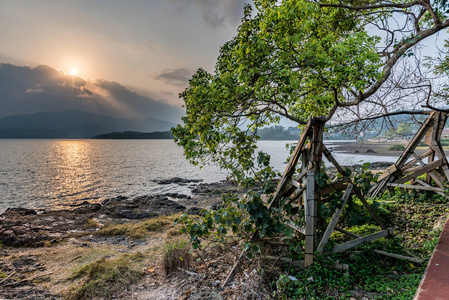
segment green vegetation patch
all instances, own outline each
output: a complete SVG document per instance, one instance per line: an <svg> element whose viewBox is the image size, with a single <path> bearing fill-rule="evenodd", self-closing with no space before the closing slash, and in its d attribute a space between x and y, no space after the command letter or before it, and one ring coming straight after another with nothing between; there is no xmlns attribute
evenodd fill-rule
<svg viewBox="0 0 449 300"><path fill-rule="evenodd" d="M404 145L400 144L395 144L393 145L392 145L389 147L388 148L389 151L403 151L407 148Z"/></svg>
<svg viewBox="0 0 449 300"><path fill-rule="evenodd" d="M67 299L90 299L100 297L107 299L111 299L113 295L124 290L126 288L131 284L137 281L143 276L143 272L133 266L133 262L142 260L143 256L141 253L130 255L123 255L115 259L102 258L92 263L86 265L74 271L72 275L68 278L71 280L80 280L79 282L70 288L67 294Z"/></svg>
<svg viewBox="0 0 449 300"><path fill-rule="evenodd" d="M410 191L400 193L399 188L391 196L387 195L370 201L376 211L387 223L387 227L393 227L395 232L394 237L382 238L338 254L329 254L319 257L311 267L303 270L293 270L290 265L285 266L284 272L273 285L276 295L283 299L348 299L352 298L361 299L412 299L415 293L433 251L439 240L441 228L435 227L437 219L449 214L448 199L433 193ZM378 226L371 224L353 224L344 228L349 231L361 235L365 235L381 230ZM417 256L424 260L422 264L388 257L375 253L375 249L406 256ZM329 250L333 245L344 242L346 237L340 233L334 233L325 249ZM334 269L334 264L346 264L350 267L348 272ZM299 256L292 256L293 260L303 259Z"/></svg>

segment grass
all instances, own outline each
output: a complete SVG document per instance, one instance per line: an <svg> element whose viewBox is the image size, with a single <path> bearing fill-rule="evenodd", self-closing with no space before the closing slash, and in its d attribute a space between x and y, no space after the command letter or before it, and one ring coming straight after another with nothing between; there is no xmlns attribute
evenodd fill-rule
<svg viewBox="0 0 449 300"><path fill-rule="evenodd" d="M66 295L67 299L91 299L99 297L107 299L111 299L115 294L124 290L131 284L138 281L143 275L142 271L135 267L133 262L138 261L143 259L143 255L139 252L131 255L122 255L115 259L102 258L92 263L90 263L74 271L68 280L79 280L69 290Z"/></svg>
<svg viewBox="0 0 449 300"><path fill-rule="evenodd" d="M124 235L136 239L141 239L146 237L156 232L162 232L166 230L173 225L174 220L176 216L161 216L138 223L116 224L106 224L98 230L95 234L102 236L111 236Z"/></svg>

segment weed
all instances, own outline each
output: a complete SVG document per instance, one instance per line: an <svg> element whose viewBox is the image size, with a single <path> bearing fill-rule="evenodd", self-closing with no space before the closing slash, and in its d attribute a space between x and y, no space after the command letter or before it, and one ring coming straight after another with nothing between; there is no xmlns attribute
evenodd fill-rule
<svg viewBox="0 0 449 300"><path fill-rule="evenodd" d="M6 278L8 276L7 273L5 273L1 268L0 271L0 278Z"/></svg>
<svg viewBox="0 0 449 300"><path fill-rule="evenodd" d="M98 297L109 299L111 299L113 295L119 292L142 277L143 272L133 267L132 262L141 260L143 255L138 253L133 255L123 255L115 259L111 259L103 258L75 270L69 278L71 280L81 279L81 281L76 285L70 288L67 294L67 299L90 299Z"/></svg>
<svg viewBox="0 0 449 300"><path fill-rule="evenodd" d="M166 242L164 249L163 264L163 268L166 274L167 275L177 270L178 267L185 269L189 267L192 261L192 256L190 252L190 245L186 240L182 239L176 239L178 240L170 241Z"/></svg>

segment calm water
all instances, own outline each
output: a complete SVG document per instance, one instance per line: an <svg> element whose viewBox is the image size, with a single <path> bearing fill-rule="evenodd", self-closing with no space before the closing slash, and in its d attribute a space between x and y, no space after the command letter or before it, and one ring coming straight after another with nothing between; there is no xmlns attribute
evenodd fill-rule
<svg viewBox="0 0 449 300"><path fill-rule="evenodd" d="M99 201L103 199L120 195L131 196L172 192L190 194L190 187L176 184L158 185L152 180L178 177L193 179L202 179L206 182L216 182L226 178L226 173L213 166L207 166L201 169L189 164L182 155L182 150L170 140L35 140L28 139L19 140L1 139L0 144L0 214L8 207L49 208L58 208L86 200L91 201ZM285 160L288 154L284 141L262 141L259 146L272 156L272 161L277 171L283 171L286 165ZM370 161L395 161L396 157L383 157L347 154L336 154L336 158L343 164L355 164L361 160Z"/></svg>

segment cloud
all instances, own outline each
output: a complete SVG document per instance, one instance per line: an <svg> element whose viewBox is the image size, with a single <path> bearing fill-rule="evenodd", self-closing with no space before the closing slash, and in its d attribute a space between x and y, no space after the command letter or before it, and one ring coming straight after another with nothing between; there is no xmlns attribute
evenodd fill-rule
<svg viewBox="0 0 449 300"><path fill-rule="evenodd" d="M187 2L194 3L200 11L203 19L205 23L213 27L219 27L224 25L227 23L231 25L235 25L239 23L243 15L243 8L246 3L251 3L251 0L175 0L178 2ZM180 8L178 11L182 11Z"/></svg>
<svg viewBox="0 0 449 300"><path fill-rule="evenodd" d="M177 69L167 69L162 72L156 76L155 75L155 79L160 80L172 85L183 86L187 85L189 79L190 79L193 72L190 71L184 68L179 68Z"/></svg>
<svg viewBox="0 0 449 300"><path fill-rule="evenodd" d="M134 92L119 83L102 80L87 80L74 76L65 74L49 66L38 66L34 67L22 66L17 66L10 64L0 64L0 118L20 114L30 114L40 112L55 112L71 110L75 110L120 118L143 117L151 117L176 122L184 114L183 110Z"/></svg>

